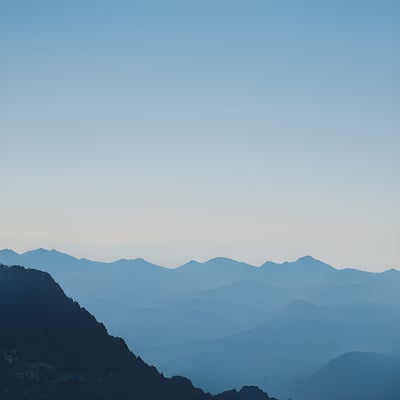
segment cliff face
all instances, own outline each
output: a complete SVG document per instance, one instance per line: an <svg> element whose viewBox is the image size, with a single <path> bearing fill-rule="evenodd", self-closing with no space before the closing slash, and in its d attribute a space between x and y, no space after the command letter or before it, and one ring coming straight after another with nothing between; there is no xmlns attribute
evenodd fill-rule
<svg viewBox="0 0 400 400"><path fill-rule="evenodd" d="M16 266L10 267L0 266L0 399L72 399L144 399L149 400L178 399L209 400L214 399L227 400L268 399L267 395L256 388L244 388L239 392L233 390L213 397L193 387L189 380L179 377L168 379L162 376L154 367L150 367L138 357L131 353L122 339L109 336L103 325L77 303L66 297L62 290L47 273Z"/></svg>

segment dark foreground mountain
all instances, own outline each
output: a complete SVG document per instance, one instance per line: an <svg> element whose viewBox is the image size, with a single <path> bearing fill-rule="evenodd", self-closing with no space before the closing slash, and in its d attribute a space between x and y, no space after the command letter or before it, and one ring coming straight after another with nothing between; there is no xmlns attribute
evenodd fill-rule
<svg viewBox="0 0 400 400"><path fill-rule="evenodd" d="M239 391L234 390L213 396L193 387L190 381L182 377L166 378L131 352L122 339L110 336L103 325L77 303L66 297L62 290L47 273L16 266L8 267L0 265L0 396L1 400L71 399L78 400L103 399L170 400L269 400L268 396L256 387L245 387Z"/></svg>

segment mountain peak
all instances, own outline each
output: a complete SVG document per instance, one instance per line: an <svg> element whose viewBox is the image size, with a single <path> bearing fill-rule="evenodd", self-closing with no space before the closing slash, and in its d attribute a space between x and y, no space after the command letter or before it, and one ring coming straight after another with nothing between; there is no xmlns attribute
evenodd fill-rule
<svg viewBox="0 0 400 400"><path fill-rule="evenodd" d="M390 268L392 269L389 269L383 272L383 274L387 274L386 275L390 274L394 275L392 274L396 274L400 273L400 270L395 268Z"/></svg>
<svg viewBox="0 0 400 400"><path fill-rule="evenodd" d="M287 268L287 267L291 268L304 267L311 267L317 269L319 268L334 269L332 266L309 255L301 257L294 261L286 261L282 263L278 263L270 261L265 262L261 267L266 267L279 268L283 267Z"/></svg>
<svg viewBox="0 0 400 400"><path fill-rule="evenodd" d="M307 255L297 259L296 261L292 262L287 262L283 264L304 267L308 268L323 269L331 269L329 270L335 269L335 268L328 264L309 255Z"/></svg>
<svg viewBox="0 0 400 400"><path fill-rule="evenodd" d="M188 267L206 267L213 266L211 267L226 266L239 265L243 265L247 266L248 264L232 259L224 257L215 257L203 262L200 262L196 260L191 260L185 264L177 268L179 269L183 268L184 269Z"/></svg>
<svg viewBox="0 0 400 400"><path fill-rule="evenodd" d="M241 263L241 262L230 258L224 257L218 256L220 257L216 257L212 258L205 262L206 263Z"/></svg>
<svg viewBox="0 0 400 400"><path fill-rule="evenodd" d="M3 249L1 249L0 252L2 255L9 256L17 256L18 254L18 253L11 249L7 248Z"/></svg>
<svg viewBox="0 0 400 400"><path fill-rule="evenodd" d="M21 254L22 256L31 255L38 255L42 256L43 255L62 256L75 259L76 258L66 253L61 252L55 249L38 248L36 249L30 250L25 252Z"/></svg>
<svg viewBox="0 0 400 400"><path fill-rule="evenodd" d="M49 253L50 251L51 250L47 249L41 247L36 249L30 250L28 251L23 254L30 253Z"/></svg>
<svg viewBox="0 0 400 400"><path fill-rule="evenodd" d="M128 258L122 258L112 262L113 263L121 263L132 262L136 262L149 263L148 261L143 258L136 258L132 259Z"/></svg>
<svg viewBox="0 0 400 400"><path fill-rule="evenodd" d="M163 270L167 271L167 268L154 264L142 258L128 259L123 258L112 262L111 265L115 266L124 267L142 268L147 270L152 269Z"/></svg>
<svg viewBox="0 0 400 400"><path fill-rule="evenodd" d="M297 259L296 262L300 263L311 262L321 262L310 255L306 255L304 256L303 256Z"/></svg>
<svg viewBox="0 0 400 400"><path fill-rule="evenodd" d="M9 265L13 265L18 263L18 261L17 261L20 255L11 249L3 249L1 250L0 251L0 263L2 264Z"/></svg>

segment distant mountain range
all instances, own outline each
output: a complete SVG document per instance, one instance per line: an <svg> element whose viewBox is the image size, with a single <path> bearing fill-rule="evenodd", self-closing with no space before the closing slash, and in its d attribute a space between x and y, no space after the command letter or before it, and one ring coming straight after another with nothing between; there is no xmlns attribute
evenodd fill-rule
<svg viewBox="0 0 400 400"><path fill-rule="evenodd" d="M181 377L165 378L153 367L148 366L141 359L130 352L122 339L109 336L105 327L77 303L66 297L61 289L48 274L34 270L28 270L21 267L0 267L0 399L5 400L25 399L30 400L64 399L89 400L133 399L140 400L269 400L269 396L255 387L245 387L238 391L232 390L213 397L193 387L189 380Z"/></svg>
<svg viewBox="0 0 400 400"><path fill-rule="evenodd" d="M379 353L396 356L400 355L400 272L394 269L379 273L366 272L354 269L339 270L309 256L280 264L268 262L258 267L225 258L216 258L203 263L192 261L176 269L169 269L149 263L142 259L126 260L105 263L76 258L53 250L38 249L21 255L7 249L0 251L0 262L8 265L17 264L48 272L60 283L67 294L76 299L105 324L112 334L123 337L134 352L169 376L178 375L188 376L196 385L216 393L234 387L238 389L247 384L260 385L274 396L283 398L288 394L286 388L293 387L298 391L289 394L296 400L301 386L291 386L294 382L300 382L312 376L324 365L345 353L354 352ZM311 390L307 400L321 400Z"/></svg>

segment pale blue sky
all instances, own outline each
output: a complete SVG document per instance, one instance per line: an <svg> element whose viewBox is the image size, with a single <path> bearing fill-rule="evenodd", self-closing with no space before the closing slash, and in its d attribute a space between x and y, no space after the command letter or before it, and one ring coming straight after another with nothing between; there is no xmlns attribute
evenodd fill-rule
<svg viewBox="0 0 400 400"><path fill-rule="evenodd" d="M98 259L141 257L172 266L193 258L203 260L216 256L227 256L258 264L268 259L279 261L310 254L340 267L353 266L374 270L400 266L400 1L219 1L35 1L1 0L0 7L0 121L1 154L0 246L21 251L37 247L55 248L80 256Z"/></svg>

